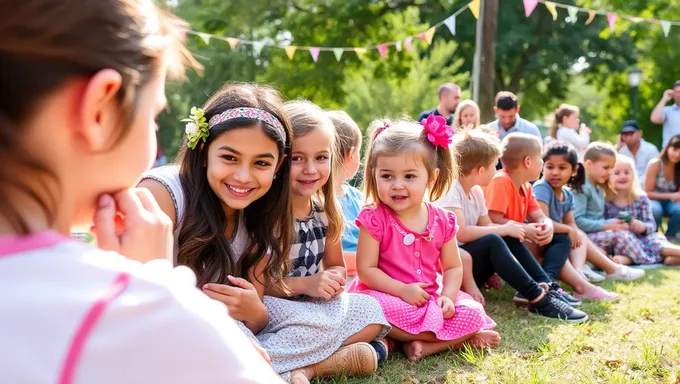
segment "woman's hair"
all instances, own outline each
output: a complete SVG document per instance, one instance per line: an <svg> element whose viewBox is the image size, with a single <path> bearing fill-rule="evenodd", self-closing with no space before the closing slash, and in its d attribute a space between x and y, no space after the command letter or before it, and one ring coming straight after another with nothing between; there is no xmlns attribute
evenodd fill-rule
<svg viewBox="0 0 680 384"><path fill-rule="evenodd" d="M339 163L342 164L352 148L357 148L360 144L362 133L355 121L344 111L340 110L326 111L326 113L334 125L336 134L335 145Z"/></svg>
<svg viewBox="0 0 680 384"><path fill-rule="evenodd" d="M549 134L552 138L557 139L557 131L560 125L562 125L564 118L568 117L575 113L579 113L579 107L567 104L561 104L554 112L552 118L551 124L549 128Z"/></svg>
<svg viewBox="0 0 680 384"><path fill-rule="evenodd" d="M317 193L318 198L328 219L329 224L328 228L327 239L332 242L336 242L340 240L344 226L342 212L336 197L335 184L333 181L340 171L340 164L338 158L336 146L336 137L335 128L331 120L320 107L306 100L293 100L285 103L284 108L290 119L292 124L293 134L294 138L302 137L316 129L321 129L329 136L331 143L331 163L330 172L328 180Z"/></svg>
<svg viewBox="0 0 680 384"><path fill-rule="evenodd" d="M371 206L380 203L375 172L379 156L416 155L426 168L429 179L433 177L435 169L439 169L439 176L435 181L429 193L429 201L436 201L446 194L458 174L458 171L451 146L444 147L436 146L429 141L425 132L420 124L410 121L398 121L393 124L386 120L379 119L373 121L369 127L369 134L371 138L368 149L364 178L364 185L366 200Z"/></svg>
<svg viewBox="0 0 680 384"><path fill-rule="evenodd" d="M546 162L553 156L562 156L564 160L570 164L572 168L572 173L574 170L577 172L575 176L571 177L567 185L574 190L581 192L582 188L585 183L585 170L578 160L578 153L573 145L564 141L553 141L546 145L544 150L543 161Z"/></svg>
<svg viewBox="0 0 680 384"><path fill-rule="evenodd" d="M680 148L680 134L672 136L666 145L662 150L659 156L664 166L670 164L670 160L668 156L668 149L671 147L676 148ZM675 185L680 185L680 162L675 164L674 175L674 181Z"/></svg>
<svg viewBox="0 0 680 384"><path fill-rule="evenodd" d="M457 130L462 127L461 117L464 110L468 108L471 108L475 110L476 117L477 117L473 127L471 128L476 128L480 126L480 110L478 105L474 101L470 100L462 100L458 105L455 111L453 124L453 128Z"/></svg>
<svg viewBox="0 0 680 384"><path fill-rule="evenodd" d="M25 132L25 124L35 115L43 100L72 79L86 79L105 69L113 69L122 76L122 84L116 95L119 108L119 130L110 145L115 146L125 136L136 113L142 88L165 68L170 69L170 75L181 75L185 62L198 66L178 38L176 26L180 24L178 19L157 9L153 2L140 0L102 0L96 1L64 0L56 2L44 0L16 1L3 2L4 9L0 14L0 60L2 67L0 74L0 149L3 165L0 169L0 213L18 233L26 234L31 231L20 211L9 199L9 194L19 192L39 205L50 225L57 214L59 182L50 167L29 154L21 140ZM38 173L50 180L40 180L41 188L33 188L34 182L28 182L23 175ZM43 129L48 132L51 127L47 126Z"/></svg>
<svg viewBox="0 0 680 384"><path fill-rule="evenodd" d="M458 159L459 176L464 176L468 175L475 169L481 167L487 167L493 162L497 161L500 156L500 143L497 137L490 135L484 131L467 128L459 131L454 135L453 142L453 146Z"/></svg>
<svg viewBox="0 0 680 384"><path fill-rule="evenodd" d="M606 157L609 157L615 159L617 155L616 149L612 145L608 143L596 141L589 144L585 150L583 158L584 162L588 161L595 162L599 161ZM604 185L599 185L607 190L609 187L609 181ZM583 179L585 184L585 177L587 176L584 168L583 173Z"/></svg>
<svg viewBox="0 0 680 384"><path fill-rule="evenodd" d="M628 204L632 204L636 200L643 196L646 196L646 192L642 188L640 184L639 178L636 171L635 166L633 159L623 155L617 155L616 159L616 163L621 163L626 164L629 168L633 176L633 180L629 188L628 193ZM617 195L613 188L611 188L606 190L606 200L610 201L614 201L616 199Z"/></svg>
<svg viewBox="0 0 680 384"><path fill-rule="evenodd" d="M191 268L197 274L199 286L208 282L227 283L227 276L232 275L248 279L255 266L269 254L269 261L262 273L266 283L277 284L286 276L288 267L288 254L293 236L293 218L289 194L291 125L283 108L283 103L278 92L268 87L254 84L226 84L208 99L203 107L207 121L226 110L245 107L265 110L277 118L282 124L282 129L258 120L244 117L227 120L210 127L210 134L203 145L198 145L192 150L185 145L177 160L181 163L180 178L185 197L186 206L179 235L178 262ZM207 179L206 166L208 150L213 141L229 130L245 128L260 129L277 145L279 158L282 163L270 188L263 196L238 213L247 232L248 245L243 255L234 255L228 239L225 235L227 220L222 201L212 190ZM262 283L259 276L254 277Z"/></svg>

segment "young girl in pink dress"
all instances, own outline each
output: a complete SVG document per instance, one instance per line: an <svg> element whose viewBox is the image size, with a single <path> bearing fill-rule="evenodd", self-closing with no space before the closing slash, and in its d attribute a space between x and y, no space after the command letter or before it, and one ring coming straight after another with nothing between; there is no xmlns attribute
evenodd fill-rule
<svg viewBox="0 0 680 384"><path fill-rule="evenodd" d="M411 361L452 348L459 348L465 343L478 346L494 346L500 343L500 335L492 330L497 325L485 313L482 305L460 290L463 272L455 235L457 230L456 216L425 201L436 201L448 191L456 171L450 148L452 131L443 118L432 116L420 125L408 122L400 122L394 125L380 123L373 133L367 159L365 174L366 194L369 206L360 213L356 221L360 229L357 251L357 269L359 278L349 290L370 295L378 300L388 321L393 327L388 337L404 343L404 352ZM436 274L441 271L443 275L443 287L439 286Z"/></svg>

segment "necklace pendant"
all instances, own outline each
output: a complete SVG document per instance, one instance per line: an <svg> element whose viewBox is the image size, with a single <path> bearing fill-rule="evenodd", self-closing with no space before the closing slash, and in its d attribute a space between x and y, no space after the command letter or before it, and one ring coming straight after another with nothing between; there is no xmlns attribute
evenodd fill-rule
<svg viewBox="0 0 680 384"><path fill-rule="evenodd" d="M411 233L409 233L405 235L403 239L403 244L407 246L408 246L414 243L415 240L415 236Z"/></svg>

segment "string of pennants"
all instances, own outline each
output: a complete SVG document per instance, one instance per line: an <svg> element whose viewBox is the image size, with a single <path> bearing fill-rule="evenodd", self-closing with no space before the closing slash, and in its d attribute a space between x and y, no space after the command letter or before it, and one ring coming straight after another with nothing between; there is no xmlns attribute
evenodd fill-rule
<svg viewBox="0 0 680 384"><path fill-rule="evenodd" d="M283 49L291 61L298 50L307 50L316 64L321 52L332 52L339 63L345 52L354 52L361 61L368 50L377 50L382 58L386 58L392 46L398 52L405 50L411 52L414 39L417 38L429 45L432 43L436 29L443 25L447 27L452 35L456 36L456 16L469 9L475 18L479 17L481 4L480 0L472 0L444 20L432 26L427 30L398 41L389 42L361 47L340 47L300 46L292 45L282 46L278 44L249 40L233 37L228 37L187 29L182 29L182 39L188 34L199 36L207 45L213 39L226 41L233 50L239 45L251 45L255 53L259 55L265 46L273 48ZM635 23L646 22L660 25L666 38L669 33L672 25L680 26L680 22L624 15L606 11L590 9L543 0L522 0L527 18L533 13L539 3L543 4L552 16L553 20L557 20L558 16L557 8L567 9L570 23L577 23L579 13L588 13L585 25L590 24L597 15L603 15L607 17L609 28L613 32L618 19L626 19Z"/></svg>

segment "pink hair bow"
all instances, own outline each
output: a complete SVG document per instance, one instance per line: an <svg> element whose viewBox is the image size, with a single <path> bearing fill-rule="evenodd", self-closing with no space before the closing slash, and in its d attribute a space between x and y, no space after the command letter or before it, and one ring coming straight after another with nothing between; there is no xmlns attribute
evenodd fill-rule
<svg viewBox="0 0 680 384"><path fill-rule="evenodd" d="M453 129L447 125L447 121L441 116L437 116L431 113L426 120L424 119L419 123L424 127L423 129L427 135L427 139L435 146L439 146L445 148L449 146L452 143Z"/></svg>

